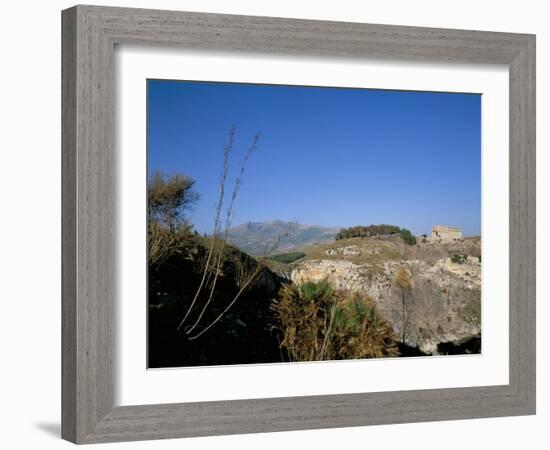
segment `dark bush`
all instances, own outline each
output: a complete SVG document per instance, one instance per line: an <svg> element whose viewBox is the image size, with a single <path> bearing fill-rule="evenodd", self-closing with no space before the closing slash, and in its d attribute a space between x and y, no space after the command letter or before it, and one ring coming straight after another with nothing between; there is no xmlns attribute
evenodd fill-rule
<svg viewBox="0 0 550 450"><path fill-rule="evenodd" d="M451 255L451 261L456 264L463 264L467 259L467 255L459 253L457 253Z"/></svg>
<svg viewBox="0 0 550 450"><path fill-rule="evenodd" d="M416 239L414 235L410 232L410 230L403 228L400 232L400 236L406 244L411 245L415 245L416 243Z"/></svg>
<svg viewBox="0 0 550 450"><path fill-rule="evenodd" d="M273 260L279 262L288 264L298 260L306 256L306 254L302 252L288 252L290 253L285 253L268 256L267 259Z"/></svg>

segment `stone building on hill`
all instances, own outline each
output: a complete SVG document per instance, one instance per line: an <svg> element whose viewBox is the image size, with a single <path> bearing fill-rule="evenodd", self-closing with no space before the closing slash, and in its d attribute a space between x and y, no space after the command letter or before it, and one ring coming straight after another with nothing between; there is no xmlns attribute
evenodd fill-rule
<svg viewBox="0 0 550 450"><path fill-rule="evenodd" d="M456 227L444 226L440 225L432 226L432 239L453 240L462 239L462 232L460 228Z"/></svg>

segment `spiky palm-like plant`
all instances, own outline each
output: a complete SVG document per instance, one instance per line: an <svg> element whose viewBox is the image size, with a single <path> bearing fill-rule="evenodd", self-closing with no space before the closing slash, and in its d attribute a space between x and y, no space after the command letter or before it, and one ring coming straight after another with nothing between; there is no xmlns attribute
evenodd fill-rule
<svg viewBox="0 0 550 450"><path fill-rule="evenodd" d="M317 283L309 282L300 285L290 284L284 285L280 290L278 299L272 307L280 323L278 327L282 334L281 347L287 351L290 361L309 361L321 359L323 346L330 333L330 318L336 305L331 285L326 280Z"/></svg>
<svg viewBox="0 0 550 450"><path fill-rule="evenodd" d="M307 282L300 285L287 284L280 290L279 297L274 303L273 308L278 323L276 327L282 338L280 342L281 349L286 350L289 360L296 361L367 358L394 356L398 355L392 328L383 318L370 298L333 290L335 289L326 280L318 282Z"/></svg>
<svg viewBox="0 0 550 450"><path fill-rule="evenodd" d="M334 322L334 334L331 347L332 353L332 359L355 359L389 357L398 356L398 352L392 327L382 316L371 298L357 294L352 294L350 298L346 298L337 309Z"/></svg>

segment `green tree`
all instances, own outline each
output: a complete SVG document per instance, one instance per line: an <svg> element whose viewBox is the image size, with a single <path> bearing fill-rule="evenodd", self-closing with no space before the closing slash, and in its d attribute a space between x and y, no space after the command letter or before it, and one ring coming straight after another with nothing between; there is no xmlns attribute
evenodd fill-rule
<svg viewBox="0 0 550 450"><path fill-rule="evenodd" d="M414 235L410 232L410 230L403 228L400 232L400 236L406 244L411 245L415 245L416 243L416 239Z"/></svg>
<svg viewBox="0 0 550 450"><path fill-rule="evenodd" d="M335 240L339 240L351 238L356 237L366 237L386 235L393 235L399 233L400 229L398 226L385 224L381 224L377 225L372 224L367 226L355 226L343 229L336 235Z"/></svg>

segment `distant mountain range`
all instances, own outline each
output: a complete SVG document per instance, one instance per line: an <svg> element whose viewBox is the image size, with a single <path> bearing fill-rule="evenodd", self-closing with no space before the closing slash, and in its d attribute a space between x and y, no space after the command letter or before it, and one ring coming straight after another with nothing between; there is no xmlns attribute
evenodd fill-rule
<svg viewBox="0 0 550 450"><path fill-rule="evenodd" d="M278 220L263 222L249 222L232 228L228 230L228 239L233 245L250 254L257 255L280 253L308 245L333 241L340 228L332 227L332 228L313 225L296 224Z"/></svg>

